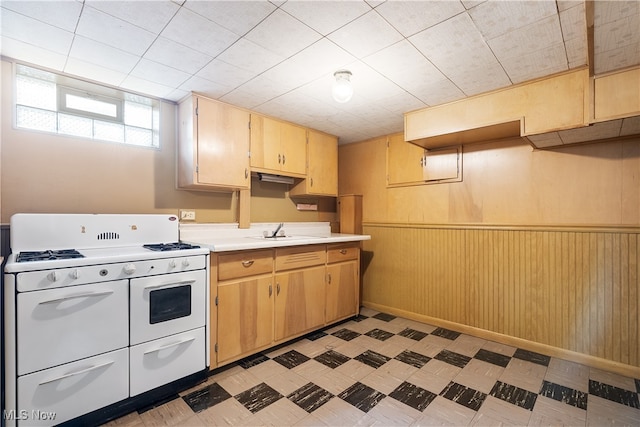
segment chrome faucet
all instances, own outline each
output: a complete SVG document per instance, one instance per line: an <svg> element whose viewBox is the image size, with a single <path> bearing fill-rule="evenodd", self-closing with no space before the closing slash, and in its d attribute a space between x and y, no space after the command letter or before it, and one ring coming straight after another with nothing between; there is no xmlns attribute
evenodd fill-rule
<svg viewBox="0 0 640 427"><path fill-rule="evenodd" d="M280 223L276 229L272 234L272 235L268 237L273 238L274 238L278 237L278 233L282 228L284 224L285 223Z"/></svg>

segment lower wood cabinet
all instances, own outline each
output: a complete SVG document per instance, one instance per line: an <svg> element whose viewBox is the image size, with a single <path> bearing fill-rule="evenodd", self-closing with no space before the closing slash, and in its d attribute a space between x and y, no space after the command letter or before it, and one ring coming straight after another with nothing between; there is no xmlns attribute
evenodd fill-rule
<svg viewBox="0 0 640 427"><path fill-rule="evenodd" d="M212 300L216 303L211 308L211 369L218 367L338 321L359 314L359 242L335 245L315 245L253 251L239 251L212 255L211 282Z"/></svg>

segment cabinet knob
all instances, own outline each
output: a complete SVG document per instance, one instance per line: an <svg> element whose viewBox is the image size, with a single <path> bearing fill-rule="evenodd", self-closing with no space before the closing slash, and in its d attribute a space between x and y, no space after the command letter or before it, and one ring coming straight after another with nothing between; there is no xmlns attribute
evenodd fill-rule
<svg viewBox="0 0 640 427"><path fill-rule="evenodd" d="M253 265L254 264L254 260L243 260L242 263L243 267L247 268Z"/></svg>
<svg viewBox="0 0 640 427"><path fill-rule="evenodd" d="M281 158L282 158L280 154L278 154L278 163L281 164Z"/></svg>
<svg viewBox="0 0 640 427"><path fill-rule="evenodd" d="M313 178L310 178L310 184L312 188L313 185Z"/></svg>
<svg viewBox="0 0 640 427"><path fill-rule="evenodd" d="M339 253L343 255L347 254L347 250L346 249L342 249L338 252L341 252Z"/></svg>
<svg viewBox="0 0 640 427"><path fill-rule="evenodd" d="M245 179L249 178L248 177L248 168L245 168Z"/></svg>
<svg viewBox="0 0 640 427"><path fill-rule="evenodd" d="M280 285L278 282L276 285L276 295L279 295L280 293Z"/></svg>
<svg viewBox="0 0 640 427"><path fill-rule="evenodd" d="M282 164L284 165L286 161L286 158L284 154L282 156Z"/></svg>
<svg viewBox="0 0 640 427"><path fill-rule="evenodd" d="M270 282L269 287L269 297L271 297L273 292L272 285Z"/></svg>
<svg viewBox="0 0 640 427"><path fill-rule="evenodd" d="M329 274L328 272L327 277L328 284L331 284L331 280L332 280L330 272Z"/></svg>

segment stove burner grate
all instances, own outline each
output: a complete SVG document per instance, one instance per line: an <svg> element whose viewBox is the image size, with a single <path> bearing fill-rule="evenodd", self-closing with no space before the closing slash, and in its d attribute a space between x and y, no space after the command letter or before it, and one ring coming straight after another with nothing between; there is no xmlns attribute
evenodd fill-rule
<svg viewBox="0 0 640 427"><path fill-rule="evenodd" d="M81 258L85 257L81 253L74 249L65 249L63 250L55 250L35 251L31 251L21 252L17 255L16 262L42 261Z"/></svg>
<svg viewBox="0 0 640 427"><path fill-rule="evenodd" d="M171 251L176 250L197 249L201 247L185 243L177 242L172 243L168 243L148 244L143 245L144 248L154 251Z"/></svg>

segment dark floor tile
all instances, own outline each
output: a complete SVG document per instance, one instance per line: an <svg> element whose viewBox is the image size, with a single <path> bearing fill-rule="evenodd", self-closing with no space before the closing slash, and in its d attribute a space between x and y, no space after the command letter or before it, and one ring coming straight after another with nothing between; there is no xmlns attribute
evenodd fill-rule
<svg viewBox="0 0 640 427"><path fill-rule="evenodd" d="M305 338L311 341L314 341L323 337L327 336L328 334L322 331L316 331L318 332L314 332L305 336Z"/></svg>
<svg viewBox="0 0 640 427"><path fill-rule="evenodd" d="M489 394L490 395L499 399L523 408L532 411L537 399L537 394L521 388L498 381L491 390Z"/></svg>
<svg viewBox="0 0 640 427"><path fill-rule="evenodd" d="M287 398L304 410L309 413L311 413L334 397L331 393L312 383L309 383L288 395Z"/></svg>
<svg viewBox="0 0 640 427"><path fill-rule="evenodd" d="M419 341L421 340L429 334L423 332L408 328L407 328L397 334L398 335L415 340L415 341Z"/></svg>
<svg viewBox="0 0 640 427"><path fill-rule="evenodd" d="M405 382L397 387L394 391L389 394L389 396L409 406L422 412L437 396L437 394L435 394L418 386Z"/></svg>
<svg viewBox="0 0 640 427"><path fill-rule="evenodd" d="M232 397L231 395L218 384L215 383L183 396L183 400L189 405L194 412L200 412Z"/></svg>
<svg viewBox="0 0 640 427"><path fill-rule="evenodd" d="M440 328L435 329L431 334L434 335L451 340L454 340L460 336L460 333L443 328L438 327Z"/></svg>
<svg viewBox="0 0 640 427"><path fill-rule="evenodd" d="M379 340L384 341L393 336L395 334L379 329L376 328L366 333L365 335Z"/></svg>
<svg viewBox="0 0 640 427"><path fill-rule="evenodd" d="M556 400L581 409L586 410L587 406L588 394L568 387L560 385L544 380L539 395Z"/></svg>
<svg viewBox="0 0 640 427"><path fill-rule="evenodd" d="M273 360L290 369L291 369L311 359L310 358L294 350L282 354L278 356L273 358Z"/></svg>
<svg viewBox="0 0 640 427"><path fill-rule="evenodd" d="M434 358L438 360L443 361L452 365L462 368L464 368L471 359L470 357L457 353L447 350L443 350L434 357Z"/></svg>
<svg viewBox="0 0 640 427"><path fill-rule="evenodd" d="M515 358L516 358L534 363L545 366L548 366L550 361L550 357L545 355L521 349L517 349L513 356Z"/></svg>
<svg viewBox="0 0 640 427"><path fill-rule="evenodd" d="M360 333L346 329L341 329L341 330L334 332L332 335L337 337L346 341L349 341L361 335Z"/></svg>
<svg viewBox="0 0 640 427"><path fill-rule="evenodd" d="M349 358L349 357L337 352L333 350L330 350L317 356L313 359L315 360L333 369L334 369L352 359Z"/></svg>
<svg viewBox="0 0 640 427"><path fill-rule="evenodd" d="M354 359L366 364L376 369L377 369L391 359L388 357L370 350L368 350L363 353L355 357Z"/></svg>
<svg viewBox="0 0 640 427"><path fill-rule="evenodd" d="M261 353L256 354L243 359L237 362L237 364L241 366L245 369L247 369L269 360L269 358L265 355Z"/></svg>
<svg viewBox="0 0 640 427"><path fill-rule="evenodd" d="M481 392L464 386L455 382L451 382L440 394L442 396L452 401L462 405L475 411L477 411L483 403L487 395Z"/></svg>
<svg viewBox="0 0 640 427"><path fill-rule="evenodd" d="M365 316L361 314L359 314L352 319L352 320L356 322L360 322L369 318L368 316Z"/></svg>
<svg viewBox="0 0 640 427"><path fill-rule="evenodd" d="M505 367L510 363L511 357L483 349L480 349L473 358L490 363L498 366Z"/></svg>
<svg viewBox="0 0 640 427"><path fill-rule="evenodd" d="M386 322L396 319L396 316L390 314L384 313L379 313L375 315L372 317Z"/></svg>
<svg viewBox="0 0 640 427"><path fill-rule="evenodd" d="M387 396L359 382L358 382L353 385L338 395L338 397L366 413Z"/></svg>
<svg viewBox="0 0 640 427"><path fill-rule="evenodd" d="M592 380L589 380L589 394L593 395L631 407L636 408L640 408L640 404L637 392L624 389Z"/></svg>
<svg viewBox="0 0 640 427"><path fill-rule="evenodd" d="M275 402L283 397L280 393L273 389L265 383L262 383L233 397L240 402L240 403L253 413L255 413Z"/></svg>
<svg viewBox="0 0 640 427"><path fill-rule="evenodd" d="M406 350L401 353L395 357L395 359L418 368L420 368L426 364L431 358L427 356L408 350Z"/></svg>

